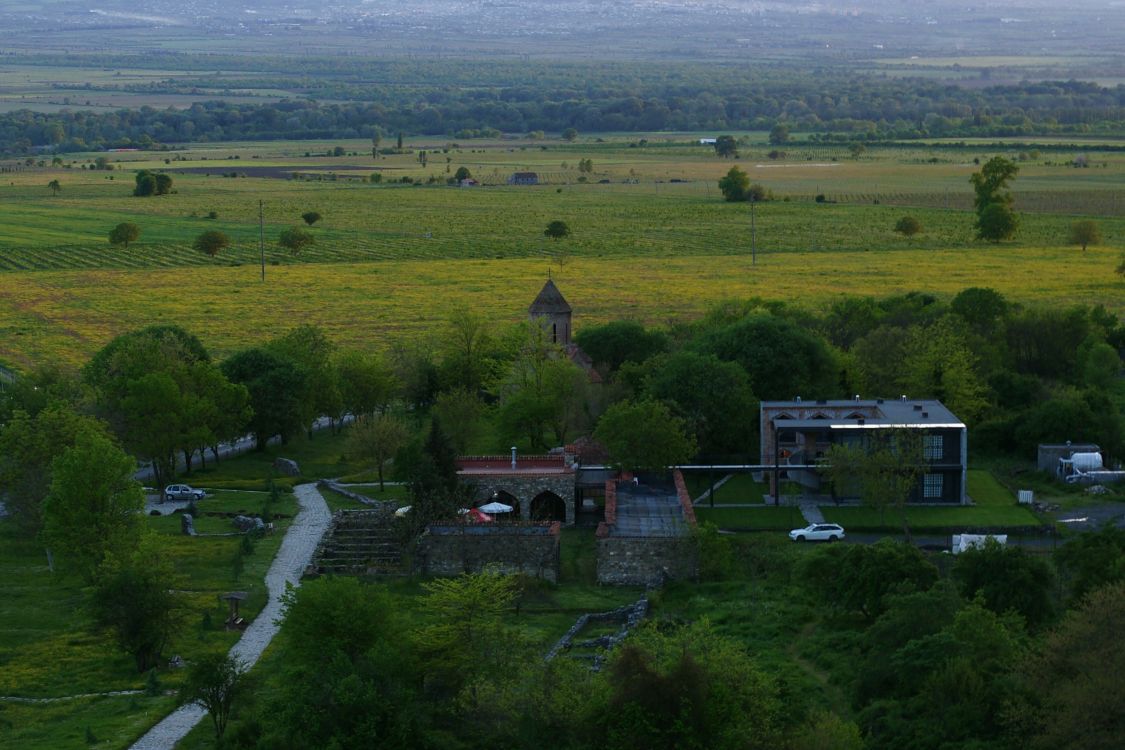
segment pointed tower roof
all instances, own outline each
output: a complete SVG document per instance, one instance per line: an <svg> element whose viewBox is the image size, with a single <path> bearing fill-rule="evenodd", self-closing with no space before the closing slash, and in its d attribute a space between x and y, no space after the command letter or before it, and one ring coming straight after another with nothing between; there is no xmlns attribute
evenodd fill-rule
<svg viewBox="0 0 1125 750"><path fill-rule="evenodd" d="M572 309L552 280L549 278L529 308L529 314L536 315L567 313L571 313Z"/></svg>

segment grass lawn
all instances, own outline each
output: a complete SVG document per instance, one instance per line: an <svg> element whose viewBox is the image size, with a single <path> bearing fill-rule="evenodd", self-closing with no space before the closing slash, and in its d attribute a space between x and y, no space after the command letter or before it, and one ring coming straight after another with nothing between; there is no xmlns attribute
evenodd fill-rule
<svg viewBox="0 0 1125 750"><path fill-rule="evenodd" d="M750 474L733 474L729 480L717 488L713 494L714 504L718 505L733 504L759 504L764 502L764 496L769 486L764 482L755 482ZM685 475L685 481L693 498L698 498L711 488L711 476L707 473L701 472ZM725 475L717 472L714 478L716 485ZM710 506L710 497L702 502L702 506Z"/></svg>
<svg viewBox="0 0 1125 750"><path fill-rule="evenodd" d="M109 634L96 629L88 612L89 590L77 579L49 571L42 546L20 534L9 521L0 521L0 696L50 697L144 688L145 677L137 673L131 657L120 651ZM181 536L179 516L144 517L146 526L159 536L179 578L173 585L179 595L181 628L164 652L166 656L178 654L189 661L204 653L226 651L240 635L221 629L227 608L217 595L236 589L251 594L239 610L250 620L267 602L263 578L280 545L289 521L278 518L276 532L255 542L253 552L242 557L242 571L236 574L234 562L242 540L237 536ZM49 749L84 746L87 726L99 741L94 747L124 748L169 710L175 701L162 697L127 696L115 698L91 698L44 704L0 703L0 716L12 726L0 735L0 748ZM268 496L261 493L221 492L198 503L200 510L259 512ZM199 531L220 533L233 531L229 520L203 516L196 524ZM175 688L182 679L182 672L162 669L158 677L166 688ZM271 510L294 515L297 502L286 492Z"/></svg>
<svg viewBox="0 0 1125 750"><path fill-rule="evenodd" d="M791 506L765 506L758 508L728 508L718 507L711 509L705 505L695 508L697 520L701 522L710 522L723 529L738 530L787 530L804 526L805 522L798 508Z"/></svg>
<svg viewBox="0 0 1125 750"><path fill-rule="evenodd" d="M1039 526L1041 522L1031 511L1013 504L1009 506L991 506L915 507L907 509L907 520L912 531L923 532L928 530L941 531L958 528L967 530L984 527L1022 527ZM827 521L840 524L848 531L897 531L901 529L901 518L897 511L889 509L882 520L879 510L867 507L842 507L838 508L822 506L821 510Z"/></svg>
<svg viewBox="0 0 1125 750"><path fill-rule="evenodd" d="M305 481L336 477L358 471L364 467L347 457L348 428L336 433L331 430L316 431L311 439L303 433L293 437L287 445L271 445L262 450L252 450L234 457L225 458L217 464L209 462L205 470L196 469L180 477L194 486L207 489L218 488L267 490L271 477L283 489ZM300 477L283 477L273 466L275 459L280 457L296 461L302 473Z"/></svg>
<svg viewBox="0 0 1125 750"><path fill-rule="evenodd" d="M967 473L967 491L969 496L976 505L999 507L1016 505L1016 497L997 480L990 471L983 469L970 469Z"/></svg>

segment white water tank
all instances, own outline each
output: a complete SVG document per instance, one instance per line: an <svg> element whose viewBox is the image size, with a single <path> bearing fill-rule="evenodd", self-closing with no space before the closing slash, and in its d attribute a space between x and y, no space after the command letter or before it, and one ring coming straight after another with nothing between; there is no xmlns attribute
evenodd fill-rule
<svg viewBox="0 0 1125 750"><path fill-rule="evenodd" d="M1083 473L1098 470L1103 467L1101 452L1087 452L1085 453L1074 453L1070 458L1074 471Z"/></svg>

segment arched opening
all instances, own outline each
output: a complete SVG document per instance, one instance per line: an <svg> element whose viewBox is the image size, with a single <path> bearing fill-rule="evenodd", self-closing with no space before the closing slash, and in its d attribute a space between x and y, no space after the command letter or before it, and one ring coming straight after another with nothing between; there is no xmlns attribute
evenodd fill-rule
<svg viewBox="0 0 1125 750"><path fill-rule="evenodd" d="M504 519L517 520L520 518L520 500L515 496L504 490L495 490L491 497L484 500L478 503L478 507L489 503L496 502L511 506L514 510L510 513L498 514L497 520L506 520Z"/></svg>
<svg viewBox="0 0 1125 750"><path fill-rule="evenodd" d="M566 522L566 504L564 500L554 493L549 491L544 491L532 499L530 507L532 521L555 521Z"/></svg>

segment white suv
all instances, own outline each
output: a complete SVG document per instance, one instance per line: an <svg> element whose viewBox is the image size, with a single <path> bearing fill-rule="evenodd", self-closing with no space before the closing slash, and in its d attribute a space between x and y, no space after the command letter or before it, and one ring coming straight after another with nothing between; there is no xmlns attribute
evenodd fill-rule
<svg viewBox="0 0 1125 750"><path fill-rule="evenodd" d="M188 485L183 484L167 485L164 491L164 499L169 500L182 501L186 500L191 501L204 499L205 493L203 490L195 489Z"/></svg>
<svg viewBox="0 0 1125 750"><path fill-rule="evenodd" d="M820 524L812 524L804 528L799 529L795 529L789 532L790 539L797 542L810 541L827 541L832 542L845 538L845 533L843 528L836 524L822 523Z"/></svg>

